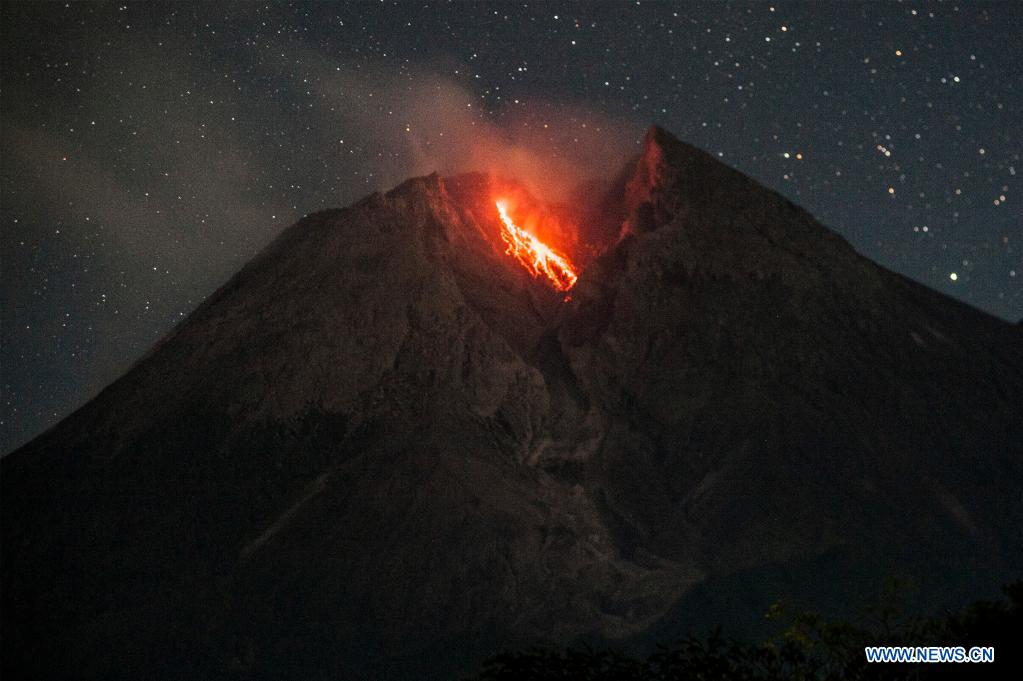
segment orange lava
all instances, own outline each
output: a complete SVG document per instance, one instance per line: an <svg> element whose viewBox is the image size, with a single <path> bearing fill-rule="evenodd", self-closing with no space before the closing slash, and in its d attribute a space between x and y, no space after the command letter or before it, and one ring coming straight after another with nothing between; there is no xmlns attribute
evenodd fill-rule
<svg viewBox="0 0 1023 681"><path fill-rule="evenodd" d="M507 245L506 253L513 256L535 277L543 275L557 291L568 291L576 282L578 277L574 266L567 257L559 253L541 241L534 235L515 224L508 212L506 202L498 200L496 205L503 227L500 235Z"/></svg>

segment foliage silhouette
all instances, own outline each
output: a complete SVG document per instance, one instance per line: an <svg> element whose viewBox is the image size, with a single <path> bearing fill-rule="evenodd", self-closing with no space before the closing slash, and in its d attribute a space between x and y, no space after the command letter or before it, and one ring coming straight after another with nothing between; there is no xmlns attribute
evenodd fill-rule
<svg viewBox="0 0 1023 681"><path fill-rule="evenodd" d="M765 642L753 643L726 637L718 627L704 637L688 637L640 657L612 649L596 650L588 646L558 650L536 647L523 651L502 653L486 661L480 674L466 681L832 681L924 681L959 678L1023 679L1023 594L1023 580L1004 587L1005 600L978 601L955 613L925 618L905 616L901 603L908 584L892 581L886 587L880 599L853 622L829 621L811 612L790 612L781 602L772 606L766 616L779 624L779 632ZM865 645L995 646L994 664L871 664L866 662Z"/></svg>

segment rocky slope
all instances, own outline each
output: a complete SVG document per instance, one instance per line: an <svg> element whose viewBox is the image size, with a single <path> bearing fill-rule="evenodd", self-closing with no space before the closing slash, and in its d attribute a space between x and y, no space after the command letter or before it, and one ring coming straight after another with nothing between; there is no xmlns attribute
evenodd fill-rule
<svg viewBox="0 0 1023 681"><path fill-rule="evenodd" d="M505 255L492 200L494 179L476 175L418 178L345 209L311 215L287 230L123 377L60 425L3 461L3 666L11 678L446 678L502 647L580 639L651 640L717 621L740 628L756 620L770 601L790 594L825 609L859 598L889 574L916 576L926 607L988 594L1023 565L1023 332L870 263L793 204L655 127L639 156L608 195L576 210L585 228L571 255L586 264L568 302Z"/></svg>

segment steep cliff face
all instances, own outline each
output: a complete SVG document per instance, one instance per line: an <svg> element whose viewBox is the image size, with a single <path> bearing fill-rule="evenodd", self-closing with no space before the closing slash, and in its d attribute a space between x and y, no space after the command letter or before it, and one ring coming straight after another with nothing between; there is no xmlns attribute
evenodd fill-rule
<svg viewBox="0 0 1023 681"><path fill-rule="evenodd" d="M915 574L922 583L925 602L967 592L972 584L1018 569L1023 545L1009 528L1020 520L1020 417L1023 338L1015 329L872 264L799 208L711 158L655 130L624 194L630 207L625 240L583 275L559 337L584 392L600 402L607 428L593 467L606 516L618 519L618 547L636 545L665 557L696 556L716 589L698 591L699 605L720 617L756 599L765 584L783 594L843 592L842 582L861 588L863 574Z"/></svg>
<svg viewBox="0 0 1023 681"><path fill-rule="evenodd" d="M748 622L762 605L799 587L810 602L833 604L891 573L919 575L937 605L993 588L1023 562L1019 404L1023 403L1023 339L1019 330L875 266L788 201L654 128L638 158L608 195L576 210L584 223L570 254L584 266L569 299L530 275L506 254L493 201L496 180L481 175L419 178L343 210L313 214L286 231L121 379L61 425L3 461L4 670L49 677L429 678L453 673L501 647L589 638L643 640L726 617Z"/></svg>

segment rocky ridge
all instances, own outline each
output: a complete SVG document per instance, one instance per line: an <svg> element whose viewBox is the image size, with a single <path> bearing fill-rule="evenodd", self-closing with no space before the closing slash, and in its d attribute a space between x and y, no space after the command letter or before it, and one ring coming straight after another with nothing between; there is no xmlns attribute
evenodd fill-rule
<svg viewBox="0 0 1023 681"><path fill-rule="evenodd" d="M585 265L568 302L505 256L492 203L495 179L481 175L417 178L342 210L312 214L284 232L125 375L70 418L3 461L4 670L46 678L446 678L502 647L580 639L644 642L715 622L750 623L772 599L794 594L819 607L838 607L892 573L917 576L930 604L953 603L992 590L1022 564L1023 341L1020 330L874 265L788 200L653 127L640 155L606 196L576 209L586 239L571 254Z"/></svg>

